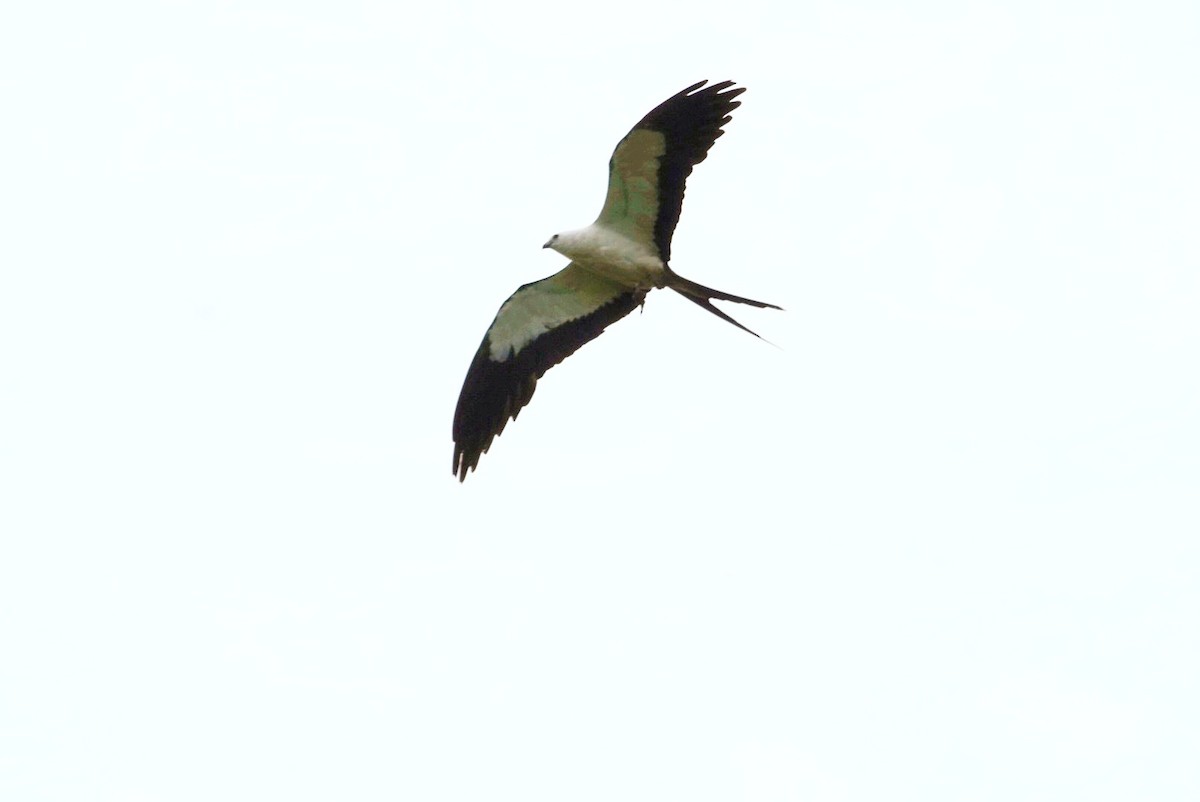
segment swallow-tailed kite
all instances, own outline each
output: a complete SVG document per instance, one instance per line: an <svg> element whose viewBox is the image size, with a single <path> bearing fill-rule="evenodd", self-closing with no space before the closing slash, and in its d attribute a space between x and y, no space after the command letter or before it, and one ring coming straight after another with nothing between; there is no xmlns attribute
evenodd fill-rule
<svg viewBox="0 0 1200 802"><path fill-rule="evenodd" d="M728 81L705 87L704 80L681 91L650 112L619 142L610 160L607 194L598 219L586 228L556 234L542 247L554 249L572 261L554 276L520 287L500 308L471 363L462 388L453 422L453 471L462 482L506 425L530 401L540 376L643 303L650 289L667 287L744 331L759 336L711 304L714 299L776 309L780 307L714 290L681 277L668 266L672 234L679 219L686 181L694 166L702 162L740 101L733 100L745 90Z"/></svg>

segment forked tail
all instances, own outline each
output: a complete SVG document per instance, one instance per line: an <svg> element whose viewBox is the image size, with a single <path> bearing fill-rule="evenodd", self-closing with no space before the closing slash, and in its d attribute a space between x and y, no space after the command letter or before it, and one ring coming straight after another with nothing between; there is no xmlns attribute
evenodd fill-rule
<svg viewBox="0 0 1200 802"><path fill-rule="evenodd" d="M760 335L743 325L721 310L712 305L710 301L714 299L744 304L760 308L783 309L776 305L745 298L706 287L683 277L666 267L666 286L725 321L761 339Z"/></svg>

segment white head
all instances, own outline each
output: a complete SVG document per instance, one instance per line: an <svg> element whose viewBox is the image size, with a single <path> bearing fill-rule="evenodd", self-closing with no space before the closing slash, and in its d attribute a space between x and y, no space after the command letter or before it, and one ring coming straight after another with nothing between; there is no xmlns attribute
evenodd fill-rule
<svg viewBox="0 0 1200 802"><path fill-rule="evenodd" d="M585 234L585 230L564 231L553 235L542 247L555 250L570 259L586 254L588 239Z"/></svg>

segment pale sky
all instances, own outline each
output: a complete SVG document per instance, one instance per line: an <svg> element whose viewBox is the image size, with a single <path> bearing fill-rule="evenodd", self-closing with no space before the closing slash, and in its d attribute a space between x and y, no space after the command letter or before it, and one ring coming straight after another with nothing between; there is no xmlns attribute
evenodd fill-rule
<svg viewBox="0 0 1200 802"><path fill-rule="evenodd" d="M1194 3L616 3L607 4L178 2L24 4L0 13L0 625L0 799L107 802L471 800L638 802L1195 800L1200 797L1200 146L1200 8ZM451 474L450 420L465 371L496 308L518 286L558 271L564 258L539 246L554 232L589 224L602 204L610 150L645 111L703 78L749 87L724 136L690 178L671 265L693 280L788 310L728 309L775 345L759 342L665 291L551 372L463 486Z"/></svg>

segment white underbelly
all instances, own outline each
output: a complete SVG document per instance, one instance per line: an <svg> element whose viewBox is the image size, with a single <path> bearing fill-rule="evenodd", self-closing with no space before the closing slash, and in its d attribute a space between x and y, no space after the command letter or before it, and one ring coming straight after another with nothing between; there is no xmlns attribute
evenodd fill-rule
<svg viewBox="0 0 1200 802"><path fill-rule="evenodd" d="M606 241L592 242L586 252L572 254L573 261L591 272L625 285L644 289L665 287L665 271L661 260L650 250L626 239L616 237Z"/></svg>

